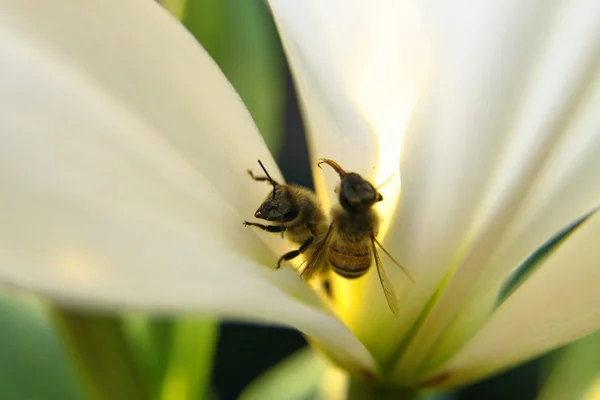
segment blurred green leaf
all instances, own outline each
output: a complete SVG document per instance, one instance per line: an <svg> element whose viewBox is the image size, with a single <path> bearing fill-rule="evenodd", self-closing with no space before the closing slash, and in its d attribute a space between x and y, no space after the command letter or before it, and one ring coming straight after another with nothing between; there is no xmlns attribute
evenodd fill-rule
<svg viewBox="0 0 600 400"><path fill-rule="evenodd" d="M20 296L13 293L0 293L0 399L30 399L59 400L84 399L83 391L60 343L51 327L51 322L43 307L36 301L29 297Z"/></svg>
<svg viewBox="0 0 600 400"><path fill-rule="evenodd" d="M151 397L157 399L202 399L208 393L216 343L217 322L210 319L195 319L183 317L179 319L168 318L148 317L141 315L129 315L126 319L126 332L133 349L137 363L144 376L151 393Z"/></svg>
<svg viewBox="0 0 600 400"><path fill-rule="evenodd" d="M171 350L172 334L174 322L172 318L163 318L147 317L143 315L128 315L124 320L125 333L130 344L131 349L136 362L145 381L152 398L156 399L160 397L164 378Z"/></svg>
<svg viewBox="0 0 600 400"><path fill-rule="evenodd" d="M186 10L187 6L188 0L160 0L159 2L172 14L178 19L182 20L185 15Z"/></svg>
<svg viewBox="0 0 600 400"><path fill-rule="evenodd" d="M550 373L545 381L538 397L539 400L549 400L582 399L586 393L600 376L600 330L579 340L567 346L560 351L556 357L549 361L550 365Z"/></svg>
<svg viewBox="0 0 600 400"><path fill-rule="evenodd" d="M216 342L216 336L218 325L215 321L207 319L200 320L188 318L180 318L173 327L169 361L164 376L161 394L161 398L165 400L175 399L182 400L202 399L207 397L210 387L210 382Z"/></svg>
<svg viewBox="0 0 600 400"><path fill-rule="evenodd" d="M324 374L326 367L325 361L309 348L305 348L288 357L284 360L261 375L246 388L240 397L240 400L296 400L313 399L315 396Z"/></svg>
<svg viewBox="0 0 600 400"><path fill-rule="evenodd" d="M80 377L86 385L87 393L92 399L133 400L144 400L150 398L150 394L134 358L122 324L121 318L113 315L77 311L53 306L51 312L57 331L61 333L64 344L69 352L71 359L75 364Z"/></svg>
<svg viewBox="0 0 600 400"><path fill-rule="evenodd" d="M239 94L248 109L272 153L276 156L281 145L283 129L283 115L285 104L285 80L283 54L273 22L263 1L231 0L162 0L161 3L177 16L204 47L216 62Z"/></svg>

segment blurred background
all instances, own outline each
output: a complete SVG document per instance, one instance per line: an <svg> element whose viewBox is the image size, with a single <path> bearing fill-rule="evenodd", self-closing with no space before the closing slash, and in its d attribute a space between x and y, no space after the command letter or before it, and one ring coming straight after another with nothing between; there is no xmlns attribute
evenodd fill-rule
<svg viewBox="0 0 600 400"><path fill-rule="evenodd" d="M243 99L276 159L287 181L313 187L302 122L292 81L273 22L264 3L250 0L164 0L163 5L190 30L214 58ZM248 384L272 367L306 345L304 338L297 331L210 320L185 320L185 330L180 330L179 320L149 318L142 316L124 316L124 331L139 362L152 371L147 374L169 380L169 370L163 364L175 365L196 372L190 379L198 379L197 392L186 393L185 398L236 399ZM85 399L84 387L77 375L76 365L63 341L63 332L49 308L41 302L20 294L3 292L0 296L0 399ZM458 400L483 399L579 399L593 380L600 377L600 335L596 334L500 375L461 390L447 397ZM206 360L202 366L195 362L196 358ZM176 394L165 396L163 391L163 398L177 398ZM210 389L205 397L204 384ZM152 362L148 361L148 352L152 353ZM144 348L147 339L152 345Z"/></svg>

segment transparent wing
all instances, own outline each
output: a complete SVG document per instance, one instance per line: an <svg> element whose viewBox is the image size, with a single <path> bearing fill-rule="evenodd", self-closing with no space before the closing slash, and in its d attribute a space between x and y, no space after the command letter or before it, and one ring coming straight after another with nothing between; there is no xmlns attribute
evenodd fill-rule
<svg viewBox="0 0 600 400"><path fill-rule="evenodd" d="M410 281L414 283L414 279L407 269L398 262L383 246L379 243L375 237L372 237L373 240L375 244L377 244L386 255L402 270L409 279Z"/></svg>
<svg viewBox="0 0 600 400"><path fill-rule="evenodd" d="M377 270L384 293L388 304L391 311L394 315L398 315L398 310L397 299L392 286L387 276L386 275L375 244L379 244L373 236L371 237L372 241L373 253L376 265Z"/></svg>
<svg viewBox="0 0 600 400"><path fill-rule="evenodd" d="M308 264L301 274L301 278L304 280L309 280L313 277L316 272L320 271L327 265L325 257L327 247L328 247L331 236L333 224L331 224L326 234L322 240L318 240L313 246L316 248L312 251L310 260L308 260Z"/></svg>

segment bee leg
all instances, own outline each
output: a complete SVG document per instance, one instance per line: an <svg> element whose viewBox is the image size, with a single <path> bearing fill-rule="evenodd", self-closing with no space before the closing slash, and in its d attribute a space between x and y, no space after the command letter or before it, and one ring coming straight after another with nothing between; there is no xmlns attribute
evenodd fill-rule
<svg viewBox="0 0 600 400"><path fill-rule="evenodd" d="M277 186L279 185L276 181L268 179L270 178L266 176L257 176L253 174L252 170L247 170L247 171L251 178L256 181L265 181L273 184Z"/></svg>
<svg viewBox="0 0 600 400"><path fill-rule="evenodd" d="M321 283L323 291L324 291L328 298L333 299L333 295L330 278L328 277L324 279L323 279Z"/></svg>
<svg viewBox="0 0 600 400"><path fill-rule="evenodd" d="M285 231L285 226L277 225L264 225L262 224L245 221L243 222L244 226L253 226L268 232L276 232L276 233Z"/></svg>
<svg viewBox="0 0 600 400"><path fill-rule="evenodd" d="M296 250L291 251L281 256L278 261L277 266L278 270L280 268L283 261L287 261L292 259L303 253L309 248L315 238L312 237L308 239L301 245L301 247Z"/></svg>

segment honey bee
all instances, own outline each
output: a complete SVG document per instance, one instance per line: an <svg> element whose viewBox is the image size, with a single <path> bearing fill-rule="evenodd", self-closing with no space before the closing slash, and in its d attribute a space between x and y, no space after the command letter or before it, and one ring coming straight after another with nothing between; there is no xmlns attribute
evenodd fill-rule
<svg viewBox="0 0 600 400"><path fill-rule="evenodd" d="M286 235L289 240L301 246L297 249L286 253L279 258L276 268L280 268L282 262L293 259L309 250L317 238L325 236L328 228L327 218L316 195L308 188L293 184L280 184L273 180L259 159L258 162L266 176L255 176L250 169L248 173L254 181L264 181L270 183L273 189L254 214L255 218L263 219L273 224L269 225L245 221L243 222L245 226L253 226L268 232L281 233L282 237Z"/></svg>
<svg viewBox="0 0 600 400"><path fill-rule="evenodd" d="M379 242L376 238L380 224L380 218L378 213L373 207L377 202L382 201L383 197L372 184L365 180L357 173L347 172L332 160L323 158L319 160L318 165L326 164L332 167L340 177L340 183L337 191L340 205L333 206L331 210L331 223L326 233L314 240L312 256L302 274L303 279L310 279L311 275L322 269L328 264L334 272L343 277L351 279L363 276L369 269L374 260L382 287L389 307L393 314L398 314L397 300L391 284L385 273L376 245L414 282L409 272L392 257Z"/></svg>

